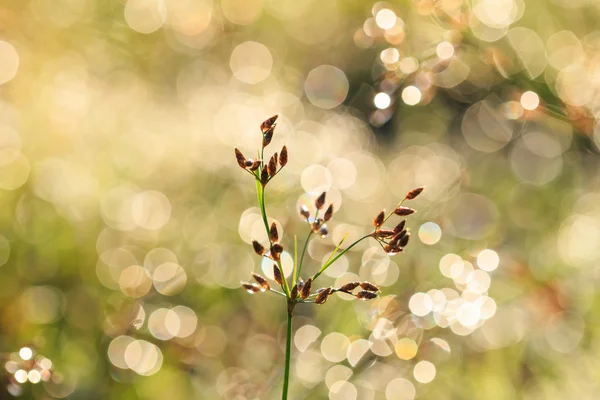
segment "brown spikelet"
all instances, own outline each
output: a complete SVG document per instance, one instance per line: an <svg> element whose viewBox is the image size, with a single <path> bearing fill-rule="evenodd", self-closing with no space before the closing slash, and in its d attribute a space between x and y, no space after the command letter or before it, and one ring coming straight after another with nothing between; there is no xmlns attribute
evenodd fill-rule
<svg viewBox="0 0 600 400"><path fill-rule="evenodd" d="M310 217L310 213L308 209L305 205L302 205L300 209L300 214L304 217L308 219Z"/></svg>
<svg viewBox="0 0 600 400"><path fill-rule="evenodd" d="M372 224L375 228L379 228L382 225L385 218L385 210L382 210L374 219L372 222Z"/></svg>
<svg viewBox="0 0 600 400"><path fill-rule="evenodd" d="M264 247L258 241L254 240L252 243L254 250L257 254L261 256L263 255L265 250Z"/></svg>
<svg viewBox="0 0 600 400"><path fill-rule="evenodd" d="M381 238L385 238L390 237L394 235L394 231L392 230L377 230L374 234L374 236Z"/></svg>
<svg viewBox="0 0 600 400"><path fill-rule="evenodd" d="M256 160L254 160L252 164L249 168L251 171L255 171L260 167L262 160L258 159Z"/></svg>
<svg viewBox="0 0 600 400"><path fill-rule="evenodd" d="M328 229L326 225L322 225L319 230L319 235L323 238L327 237L328 233Z"/></svg>
<svg viewBox="0 0 600 400"><path fill-rule="evenodd" d="M311 289L312 283L312 277L310 277L303 285L303 286L300 292L300 297L303 299L305 299L309 297Z"/></svg>
<svg viewBox="0 0 600 400"><path fill-rule="evenodd" d="M360 285L360 282L356 281L345 284L338 289L339 291L350 292Z"/></svg>
<svg viewBox="0 0 600 400"><path fill-rule="evenodd" d="M424 187L418 187L420 188L413 189L408 192L405 197L405 199L410 200L411 200L417 197L424 189Z"/></svg>
<svg viewBox="0 0 600 400"><path fill-rule="evenodd" d="M250 283L242 282L242 286L248 293L253 294L261 291L261 287L259 285L252 283L253 284Z"/></svg>
<svg viewBox="0 0 600 400"><path fill-rule="evenodd" d="M323 192L315 201L315 205L318 210L319 210L324 206L326 197L326 192Z"/></svg>
<svg viewBox="0 0 600 400"><path fill-rule="evenodd" d="M271 225L269 235L271 242L273 242L275 243L279 241L279 237L277 227L275 223L273 222Z"/></svg>
<svg viewBox="0 0 600 400"><path fill-rule="evenodd" d="M262 276L255 273L252 274L253 277L261 287L263 292L264 291L270 290L270 286L267 280L263 277Z"/></svg>
<svg viewBox="0 0 600 400"><path fill-rule="evenodd" d="M273 129L266 131L263 136L263 139L262 144L263 148L269 145L271 141L273 136Z"/></svg>
<svg viewBox="0 0 600 400"><path fill-rule="evenodd" d="M267 166L264 166L261 172L261 182L264 187L267 183L269 179L269 175Z"/></svg>
<svg viewBox="0 0 600 400"><path fill-rule="evenodd" d="M299 291L297 284L296 286L295 284L291 290L290 295L290 296L292 300L296 299L298 297Z"/></svg>
<svg viewBox="0 0 600 400"><path fill-rule="evenodd" d="M283 286L283 280L281 272L277 264L273 264L274 280L281 286Z"/></svg>
<svg viewBox="0 0 600 400"><path fill-rule="evenodd" d="M304 285L304 281L299 276L297 284L299 292L300 290L301 292Z"/></svg>
<svg viewBox="0 0 600 400"><path fill-rule="evenodd" d="M395 246L407 233L407 231L406 230L402 230L402 231L394 235L394 236L390 242L390 244Z"/></svg>
<svg viewBox="0 0 600 400"><path fill-rule="evenodd" d="M279 156L279 164L283 167L287 164L288 160L288 151L286 146L284 145L282 148L282 149Z"/></svg>
<svg viewBox="0 0 600 400"><path fill-rule="evenodd" d="M320 289L315 299L315 303L318 304L324 304L331 293L331 288L323 288L325 289Z"/></svg>
<svg viewBox="0 0 600 400"><path fill-rule="evenodd" d="M357 298L361 300L366 301L376 298L378 295L375 293L368 291L360 291L356 296Z"/></svg>
<svg viewBox="0 0 600 400"><path fill-rule="evenodd" d="M282 246L279 244L274 244L271 248L271 252L270 254L272 259L276 261L278 261L280 260L280 256L283 251L283 246Z"/></svg>
<svg viewBox="0 0 600 400"><path fill-rule="evenodd" d="M402 231L403 230L405 226L406 220L402 220L394 229L394 233L398 233Z"/></svg>
<svg viewBox="0 0 600 400"><path fill-rule="evenodd" d="M333 214L333 204L334 203L330 204L325 213L323 218L325 222L329 221L331 218Z"/></svg>
<svg viewBox="0 0 600 400"><path fill-rule="evenodd" d="M275 156L272 156L269 161L267 168L267 173L268 171L269 176L274 177L277 171L277 162Z"/></svg>
<svg viewBox="0 0 600 400"><path fill-rule="evenodd" d="M360 283L360 287L364 290L366 291L377 292L379 291L379 288L371 283L365 281Z"/></svg>
<svg viewBox="0 0 600 400"><path fill-rule="evenodd" d="M408 232L399 242L399 246L402 247L406 247L409 241L410 235Z"/></svg>
<svg viewBox="0 0 600 400"><path fill-rule="evenodd" d="M245 162L245 167L247 168L251 167L254 163L255 162L251 159L246 159Z"/></svg>
<svg viewBox="0 0 600 400"><path fill-rule="evenodd" d="M239 149L235 148L235 154L237 162L240 167L244 169L246 168L246 159Z"/></svg>
<svg viewBox="0 0 600 400"><path fill-rule="evenodd" d="M411 208L401 206L397 208L394 211L395 214L401 216L407 216L412 214L416 212L417 211Z"/></svg>
<svg viewBox="0 0 600 400"><path fill-rule="evenodd" d="M278 116L279 115L274 115L261 123L260 129L263 134L268 131L273 129L276 123Z"/></svg>

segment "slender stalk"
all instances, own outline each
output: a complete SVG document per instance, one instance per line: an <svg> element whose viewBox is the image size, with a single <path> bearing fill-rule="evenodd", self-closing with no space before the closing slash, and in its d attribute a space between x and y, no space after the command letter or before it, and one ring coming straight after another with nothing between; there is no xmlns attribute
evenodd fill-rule
<svg viewBox="0 0 600 400"><path fill-rule="evenodd" d="M293 315L292 310L288 309L287 318L287 323L286 346L286 355L285 364L284 381L282 395L282 400L287 400L288 396L289 378L290 369L291 353L292 329L292 321Z"/></svg>
<svg viewBox="0 0 600 400"><path fill-rule="evenodd" d="M300 261L297 272L297 277L299 277L303 264L304 257L307 249L307 247L313 233L314 233L312 228L307 236L301 255Z"/></svg>
<svg viewBox="0 0 600 400"><path fill-rule="evenodd" d="M369 237L371 237L371 233L368 234L360 238L354 242L345 249L342 251L335 257L324 264L319 271L313 277L313 281L331 265L336 261L343 255L353 247L360 242L365 239Z"/></svg>

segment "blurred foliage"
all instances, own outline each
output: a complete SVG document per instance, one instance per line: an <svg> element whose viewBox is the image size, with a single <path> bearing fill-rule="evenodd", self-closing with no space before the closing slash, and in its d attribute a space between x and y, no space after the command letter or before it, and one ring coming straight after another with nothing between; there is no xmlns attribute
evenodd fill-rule
<svg viewBox="0 0 600 400"><path fill-rule="evenodd" d="M325 189L337 207L328 238L310 242L310 268L316 269L345 233L357 237L370 229L370 222L383 206L389 209L412 187L428 188L415 202L419 212L408 225L413 231L412 247L390 259L374 242L359 246L324 276L333 285L359 278L379 284L384 292L379 300L366 304L335 294L326 308L298 306L295 324L291 399L593 399L598 390L600 368L598 287L600 250L599 110L600 9L594 0L453 0L400 2L255 0L4 0L0 5L0 347L2 358L0 397L97 399L277 399L282 379L285 307L268 294L249 296L239 283L263 267L249 244L263 235L254 186L234 162L233 146L249 154L260 142L259 122L276 113L280 116L272 148L288 145L291 161L267 193L267 212L280 227L287 250L296 234L303 244L305 227L297 209Z"/></svg>

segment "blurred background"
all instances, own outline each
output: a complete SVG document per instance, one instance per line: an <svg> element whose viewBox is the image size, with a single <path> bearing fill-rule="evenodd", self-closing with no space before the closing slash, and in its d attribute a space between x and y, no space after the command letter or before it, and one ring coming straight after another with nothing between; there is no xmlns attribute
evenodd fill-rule
<svg viewBox="0 0 600 400"><path fill-rule="evenodd" d="M310 242L304 274L314 273L346 232L351 240L369 231L372 218L384 207L391 210L410 188L426 185L426 191L409 205L419 210L407 223L413 235L406 252L389 258L373 241L360 243L322 276L321 286L366 279L382 287L381 298L371 302L335 295L322 307L298 306L294 326L291 399L594 399L600 390L600 268L600 71L600 6L595 0L408 0L390 3L355 0L2 0L0 10L0 398L145 399L278 399L283 375L285 301L269 293L249 295L239 285L253 272L271 273L251 249L250 241L265 239L253 181L235 164L234 146L251 156L260 148L260 122L277 113L280 119L268 155L287 144L291 161L267 189L268 216L280 226L287 252L296 234L301 245L307 233L297 210L325 189L337 208L327 237ZM291 255L283 253L284 266L291 271Z"/></svg>

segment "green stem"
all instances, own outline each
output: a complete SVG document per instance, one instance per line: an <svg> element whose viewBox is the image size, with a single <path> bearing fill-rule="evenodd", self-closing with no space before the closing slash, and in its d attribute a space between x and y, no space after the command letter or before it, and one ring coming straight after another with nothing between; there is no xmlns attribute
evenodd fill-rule
<svg viewBox="0 0 600 400"><path fill-rule="evenodd" d="M371 237L371 233L368 234L360 238L354 242L332 259L324 264L319 271L313 277L313 281L331 265L358 243L365 239L369 237Z"/></svg>
<svg viewBox="0 0 600 400"><path fill-rule="evenodd" d="M304 257L307 249L308 244L313 233L314 233L312 229L311 229L306 239L301 255L300 263L299 264L297 273L297 277L300 277L300 274L303 264Z"/></svg>
<svg viewBox="0 0 600 400"><path fill-rule="evenodd" d="M284 380L282 396L282 400L287 400L288 396L289 378L290 369L291 353L292 329L292 320L293 316L292 311L288 309L287 318L287 324L286 347L286 356L285 365Z"/></svg>

